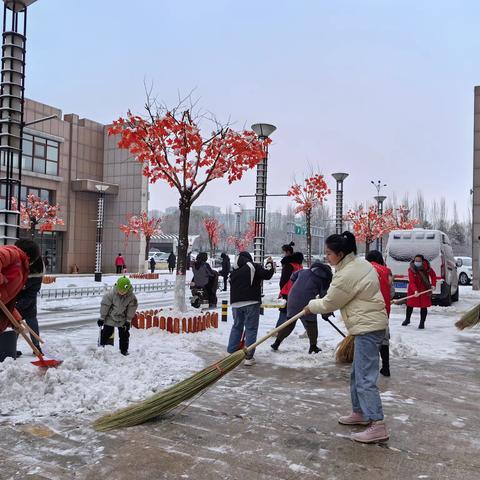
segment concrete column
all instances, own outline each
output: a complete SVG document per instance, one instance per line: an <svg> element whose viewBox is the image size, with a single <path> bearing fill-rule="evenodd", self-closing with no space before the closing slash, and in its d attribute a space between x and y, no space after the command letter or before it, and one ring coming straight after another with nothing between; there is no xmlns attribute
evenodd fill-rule
<svg viewBox="0 0 480 480"><path fill-rule="evenodd" d="M480 272L480 193L480 86L476 86L474 92L474 147L473 170L473 206L472 219L473 223L472 230L473 270L473 290L480 290L480 280L479 276Z"/></svg>

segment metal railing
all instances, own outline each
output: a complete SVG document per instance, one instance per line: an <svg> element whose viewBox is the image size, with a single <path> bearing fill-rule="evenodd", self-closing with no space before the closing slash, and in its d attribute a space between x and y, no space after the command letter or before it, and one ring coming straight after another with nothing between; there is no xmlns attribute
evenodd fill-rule
<svg viewBox="0 0 480 480"><path fill-rule="evenodd" d="M39 296L43 299L60 299L71 298L90 297L103 296L113 286L107 286L103 285L96 287L74 287L41 289ZM136 293L161 292L166 293L174 290L175 282L166 280L163 282L133 284L133 291Z"/></svg>

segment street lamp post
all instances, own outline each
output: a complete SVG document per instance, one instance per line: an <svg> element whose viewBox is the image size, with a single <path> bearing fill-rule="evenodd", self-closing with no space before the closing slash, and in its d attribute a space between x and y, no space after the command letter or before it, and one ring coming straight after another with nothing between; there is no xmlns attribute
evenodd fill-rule
<svg viewBox="0 0 480 480"><path fill-rule="evenodd" d="M343 183L346 178L350 174L346 173L339 172L331 174L336 181L336 233L341 234L343 230Z"/></svg>
<svg viewBox="0 0 480 480"><path fill-rule="evenodd" d="M26 43L27 7L37 0L4 0L1 71L0 100L0 153L2 176L0 183L2 193L5 197L0 213L0 243L5 245L14 243L19 236L19 226L20 214L18 210L12 210L12 198L16 198L20 203L22 151L22 141L24 121L24 99Z"/></svg>
<svg viewBox="0 0 480 480"><path fill-rule="evenodd" d="M374 197L377 203L377 211L379 216L383 215L383 204L385 200L388 197L379 195ZM376 241L376 248L381 252L383 252L383 239L381 235Z"/></svg>
<svg viewBox="0 0 480 480"><path fill-rule="evenodd" d="M99 193L98 201L97 214L96 244L96 252L95 267L94 280L99 283L102 279L102 260L103 238L104 209L104 198L106 190L108 190L109 186L102 184L96 184L95 187Z"/></svg>
<svg viewBox="0 0 480 480"><path fill-rule="evenodd" d="M263 264L265 253L265 231L266 209L267 187L267 175L268 145L264 146L264 157L261 162L257 165L256 190L255 195L255 227L254 250L254 261L258 263ZM251 126L252 130L256 133L260 140L266 140L276 129L274 125L258 123Z"/></svg>
<svg viewBox="0 0 480 480"><path fill-rule="evenodd" d="M387 197L379 194L382 188L387 186L387 184L383 184L379 179L376 183L371 179L371 184L377 189L377 195L373 197L377 203L377 213L380 217L383 213L383 203ZM376 249L381 252L383 251L383 238L380 236L376 241Z"/></svg>

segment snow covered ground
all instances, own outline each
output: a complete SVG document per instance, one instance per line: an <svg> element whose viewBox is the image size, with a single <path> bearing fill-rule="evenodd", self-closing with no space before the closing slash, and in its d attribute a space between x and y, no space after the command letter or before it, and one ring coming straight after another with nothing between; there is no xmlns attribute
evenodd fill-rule
<svg viewBox="0 0 480 480"><path fill-rule="evenodd" d="M133 401L140 400L202 368L205 364L199 356L208 350L220 358L226 354L226 346L232 321L231 312L227 323L220 322L218 330L212 329L196 334L175 335L156 329L142 331L131 329L130 356L122 357L116 347L97 348L98 329L95 324L46 331L44 336L48 343L46 351L65 361L58 369L40 370L29 363L33 359L23 341L19 341L19 347L26 353L18 361L7 359L0 367L0 414L15 422L27 421L33 417L83 415L92 416L124 406ZM414 313L411 326L405 327L400 325L404 317L404 307L393 306L391 321L391 348L392 362L411 357L423 357L431 359L461 358L464 352L463 336L480 343L480 330L458 332L453 325L461 313L480 301L480 295L466 287L462 292L461 301L450 308L433 307L430 311L424 331L416 329L418 311ZM307 355L308 340L299 336L305 331L299 321L295 331L282 345L277 353L270 350L268 341L256 351L258 366L265 364L302 369L315 369L334 362L334 348L341 339L336 331L320 318L319 323L319 342L322 352L317 355ZM278 312L270 308L261 319L259 333L260 337L275 326ZM338 312L335 323L345 331Z"/></svg>

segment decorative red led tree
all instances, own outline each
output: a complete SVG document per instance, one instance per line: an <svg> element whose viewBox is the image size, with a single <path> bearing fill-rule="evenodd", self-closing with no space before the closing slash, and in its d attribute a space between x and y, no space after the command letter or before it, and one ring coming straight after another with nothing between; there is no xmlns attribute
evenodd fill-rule
<svg viewBox="0 0 480 480"><path fill-rule="evenodd" d="M379 215L376 206L372 205L366 211L362 205L356 210L350 210L346 215L345 219L352 223L353 232L357 240L365 243L367 253L369 252L370 246L376 239L390 231L391 227L388 217L392 214L387 211L382 215Z"/></svg>
<svg viewBox="0 0 480 480"><path fill-rule="evenodd" d="M119 147L128 150L143 166L143 173L151 183L162 181L179 191L179 236L175 298L175 307L181 311L186 311L185 294L185 279L189 224L191 207L204 191L208 184L214 180L226 177L229 183L240 180L246 171L255 167L262 159L264 155L263 144L252 131L237 132L225 126L216 125L215 130L209 135L203 136L197 123L192 117L190 110L154 111L151 105L147 103L148 118L143 118L128 112L126 117L117 119L109 130L109 135L120 135Z"/></svg>
<svg viewBox="0 0 480 480"><path fill-rule="evenodd" d="M29 194L27 197L26 202L20 202L19 210L20 212L20 227L23 228L28 229L33 239L37 226L40 233L48 231L52 231L55 225L64 225L64 221L57 216L60 209L58 204L52 205L51 206L47 200L42 200L34 194ZM16 198L12 197L12 207L14 210L18 209L18 203Z"/></svg>
<svg viewBox="0 0 480 480"><path fill-rule="evenodd" d="M161 218L155 217L149 218L147 212L141 212L141 215L128 215L127 224L122 224L119 228L125 235L125 244L127 244L130 235L133 234L138 238L142 235L144 236L146 241L145 252L145 260L147 260L148 256L151 237L160 233L161 233L160 225L161 221Z"/></svg>
<svg viewBox="0 0 480 480"><path fill-rule="evenodd" d="M223 229L223 225L221 225L217 219L213 218L203 218L203 224L208 236L210 249L210 256L213 257L215 253L216 248L219 243L221 230Z"/></svg>
<svg viewBox="0 0 480 480"><path fill-rule="evenodd" d="M409 211L406 207L402 206L396 209L389 208L381 215L378 214L377 206L371 205L367 212L362 205L356 210L350 210L346 216L346 220L352 222L353 232L359 242L365 242L367 254L370 249L370 245L378 238L391 232L398 229L405 230L413 229L418 222L418 220L409 217Z"/></svg>
<svg viewBox="0 0 480 480"><path fill-rule="evenodd" d="M288 196L292 197L297 205L295 212L304 214L306 222L307 262L308 266L311 266L311 244L312 240L311 235L311 217L313 208L322 205L327 195L331 193L331 191L325 181L323 175L315 174L310 177L305 179L303 185L297 184L292 185L287 193Z"/></svg>
<svg viewBox="0 0 480 480"><path fill-rule="evenodd" d="M250 220L247 225L247 230L239 237L234 236L230 236L227 238L227 242L235 247L237 253L242 251L246 251L250 247L254 240L255 234L256 224L254 220Z"/></svg>
<svg viewBox="0 0 480 480"><path fill-rule="evenodd" d="M410 230L414 228L419 222L416 218L410 218L410 209L401 204L398 208L394 209L390 209L385 212L387 216L387 220L389 224L390 231L395 230Z"/></svg>

